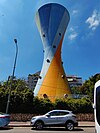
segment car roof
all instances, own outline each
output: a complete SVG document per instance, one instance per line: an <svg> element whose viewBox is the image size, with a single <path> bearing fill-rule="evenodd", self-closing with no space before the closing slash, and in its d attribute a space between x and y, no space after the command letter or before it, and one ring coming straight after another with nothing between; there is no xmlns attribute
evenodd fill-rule
<svg viewBox="0 0 100 133"><path fill-rule="evenodd" d="M73 111L65 110L61 110L58 109L50 111L51 112L55 111L64 112L71 112Z"/></svg>
<svg viewBox="0 0 100 133"><path fill-rule="evenodd" d="M9 116L9 114L7 114L0 112L0 116Z"/></svg>

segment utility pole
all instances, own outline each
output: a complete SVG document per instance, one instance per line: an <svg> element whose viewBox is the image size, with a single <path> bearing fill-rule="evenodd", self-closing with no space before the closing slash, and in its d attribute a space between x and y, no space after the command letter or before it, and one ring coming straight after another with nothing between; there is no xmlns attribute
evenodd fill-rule
<svg viewBox="0 0 100 133"><path fill-rule="evenodd" d="M17 39L14 39L14 40L16 47L16 52L14 61L13 72L11 78L11 79L10 83L11 81L10 86L8 98L6 109L6 113L8 114L9 107L11 94L12 86L13 81L14 77L15 70L16 66L17 57L18 53L18 50Z"/></svg>

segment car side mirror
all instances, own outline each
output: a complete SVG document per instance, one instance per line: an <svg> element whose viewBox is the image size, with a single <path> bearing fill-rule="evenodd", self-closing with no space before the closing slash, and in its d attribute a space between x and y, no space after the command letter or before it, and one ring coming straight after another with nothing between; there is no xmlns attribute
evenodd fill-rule
<svg viewBox="0 0 100 133"><path fill-rule="evenodd" d="M50 114L45 115L48 117L50 117Z"/></svg>

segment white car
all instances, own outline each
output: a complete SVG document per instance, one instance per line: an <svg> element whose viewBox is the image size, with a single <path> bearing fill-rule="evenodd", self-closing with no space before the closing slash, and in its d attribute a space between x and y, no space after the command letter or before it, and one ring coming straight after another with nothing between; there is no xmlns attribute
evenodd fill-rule
<svg viewBox="0 0 100 133"><path fill-rule="evenodd" d="M53 126L57 127L58 126L62 126L66 127L66 129L71 131L72 129L73 131L74 127L78 126L78 121L77 123L76 115L71 112L73 111L63 110L53 110L49 112L44 115L32 117L31 121L31 125L37 129L41 130L42 129L44 128L42 127L49 126Z"/></svg>
<svg viewBox="0 0 100 133"><path fill-rule="evenodd" d="M8 114L0 113L0 127L4 127L8 125L10 122L10 115Z"/></svg>
<svg viewBox="0 0 100 133"><path fill-rule="evenodd" d="M94 109L95 121L95 133L100 133L100 80L95 83L94 96L94 106L93 104Z"/></svg>

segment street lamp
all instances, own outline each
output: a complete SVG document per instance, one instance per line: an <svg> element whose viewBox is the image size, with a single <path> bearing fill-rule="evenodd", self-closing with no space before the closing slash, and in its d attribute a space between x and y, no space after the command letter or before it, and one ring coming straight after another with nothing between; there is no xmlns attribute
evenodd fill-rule
<svg viewBox="0 0 100 133"><path fill-rule="evenodd" d="M16 47L16 52L14 61L13 72L11 77L11 81L10 86L8 98L6 109L6 113L8 113L8 112L10 101L11 92L12 88L12 84L14 77L15 70L16 66L17 57L18 53L18 50L17 39L14 39L14 40Z"/></svg>

